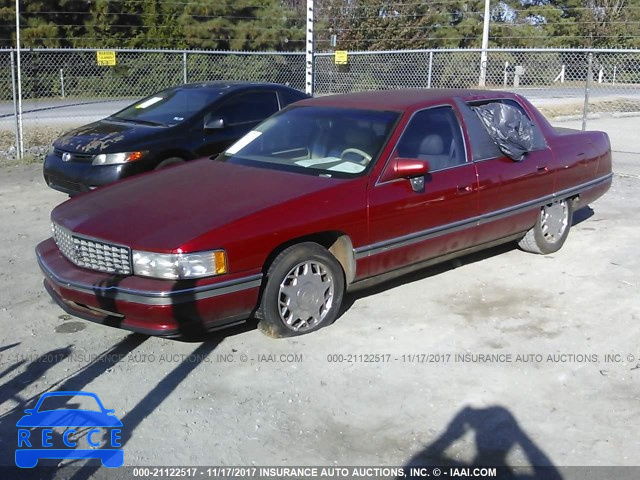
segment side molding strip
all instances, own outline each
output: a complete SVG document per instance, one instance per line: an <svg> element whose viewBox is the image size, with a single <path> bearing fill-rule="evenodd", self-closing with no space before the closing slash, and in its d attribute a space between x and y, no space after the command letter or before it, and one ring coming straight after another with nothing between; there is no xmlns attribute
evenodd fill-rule
<svg viewBox="0 0 640 480"><path fill-rule="evenodd" d="M354 249L356 260L362 258L409 245L484 224L524 212L530 209L543 206L555 200L575 195L583 191L611 180L613 172L604 176L572 188L563 190L546 196L516 205L470 218L399 237L394 238Z"/></svg>

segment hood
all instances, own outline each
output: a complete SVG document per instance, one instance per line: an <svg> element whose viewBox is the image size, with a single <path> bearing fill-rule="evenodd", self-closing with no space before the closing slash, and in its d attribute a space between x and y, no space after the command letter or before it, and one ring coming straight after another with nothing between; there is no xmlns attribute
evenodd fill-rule
<svg viewBox="0 0 640 480"><path fill-rule="evenodd" d="M257 219L260 212L280 204L344 184L347 180L315 176L226 163L205 159L201 159L176 167L141 175L72 199L55 208L52 213L52 220L78 234L143 250L167 252L177 249L190 241L240 219L254 215Z"/></svg>
<svg viewBox="0 0 640 480"><path fill-rule="evenodd" d="M54 142L54 147L69 152L88 154L113 153L135 149L133 146L145 141L151 136L167 128L162 126L152 126L114 120L108 118L83 126L65 133Z"/></svg>

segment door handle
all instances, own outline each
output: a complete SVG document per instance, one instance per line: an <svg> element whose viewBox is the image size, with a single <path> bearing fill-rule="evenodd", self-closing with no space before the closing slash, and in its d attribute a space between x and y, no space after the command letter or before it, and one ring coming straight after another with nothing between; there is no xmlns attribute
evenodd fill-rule
<svg viewBox="0 0 640 480"><path fill-rule="evenodd" d="M468 185L466 186L458 186L457 189L457 193L460 194L468 193L472 192L473 189L472 186Z"/></svg>
<svg viewBox="0 0 640 480"><path fill-rule="evenodd" d="M546 166L538 166L537 168L537 172L541 173L546 172L548 172L548 166L544 165Z"/></svg>

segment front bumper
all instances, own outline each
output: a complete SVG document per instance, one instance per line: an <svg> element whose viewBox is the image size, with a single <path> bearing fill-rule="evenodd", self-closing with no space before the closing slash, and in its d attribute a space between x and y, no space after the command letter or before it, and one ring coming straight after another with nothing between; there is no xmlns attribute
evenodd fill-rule
<svg viewBox="0 0 640 480"><path fill-rule="evenodd" d="M37 245L36 252L39 265L45 276L44 286L55 302L69 314L94 322L150 335L169 336L179 336L213 330L248 318L257 306L262 274L257 272L249 275L228 275L188 281L174 281L108 274L82 268L73 264L62 255L52 238Z"/></svg>
<svg viewBox="0 0 640 480"><path fill-rule="evenodd" d="M60 156L54 153L48 153L45 158L43 169L44 178L49 187L71 195L86 192L130 176L150 170L148 162L142 161L111 165L94 165L89 161L74 161L64 162Z"/></svg>

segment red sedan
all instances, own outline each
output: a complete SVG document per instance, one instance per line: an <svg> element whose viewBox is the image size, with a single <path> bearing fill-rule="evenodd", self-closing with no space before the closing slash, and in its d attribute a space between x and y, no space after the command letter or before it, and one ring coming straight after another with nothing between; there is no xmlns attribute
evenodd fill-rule
<svg viewBox="0 0 640 480"><path fill-rule="evenodd" d="M400 90L320 97L301 101L268 119L214 159L204 159L164 171L147 174L69 200L52 211L53 237L37 245L37 258L44 273L46 290L64 310L81 318L143 333L174 336L218 328L257 316L262 330L276 337L309 333L336 320L345 291L501 243L516 241L524 250L545 254L557 251L567 239L574 210L597 199L609 189L612 180L610 143L605 133L553 128L528 101L512 93L459 90Z"/></svg>

